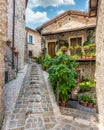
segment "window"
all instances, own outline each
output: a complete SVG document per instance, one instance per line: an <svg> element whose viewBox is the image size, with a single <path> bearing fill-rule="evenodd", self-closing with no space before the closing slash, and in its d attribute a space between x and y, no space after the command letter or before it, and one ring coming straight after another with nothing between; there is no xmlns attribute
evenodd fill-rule
<svg viewBox="0 0 104 130"><path fill-rule="evenodd" d="M33 38L30 34L29 36L29 43L32 44L33 42Z"/></svg>
<svg viewBox="0 0 104 130"><path fill-rule="evenodd" d="M32 57L33 56L32 51L29 51L29 57Z"/></svg>
<svg viewBox="0 0 104 130"><path fill-rule="evenodd" d="M74 49L76 47L74 46L80 45L81 47L82 43L82 37L79 37L75 38L71 38L70 41L70 47L71 45ZM81 50L77 50L76 52L76 50L72 50L71 53L71 55L75 55L76 54L81 53Z"/></svg>

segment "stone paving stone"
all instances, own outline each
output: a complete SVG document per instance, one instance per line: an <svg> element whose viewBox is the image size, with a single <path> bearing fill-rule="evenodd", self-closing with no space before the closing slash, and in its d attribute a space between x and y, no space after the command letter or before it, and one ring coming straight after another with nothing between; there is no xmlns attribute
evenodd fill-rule
<svg viewBox="0 0 104 130"><path fill-rule="evenodd" d="M90 127L90 123L85 120L80 120L80 118L78 118L74 119L73 116L69 116L61 115L59 108L55 100L55 97L52 91L52 88L46 84L46 82L44 79L43 73L41 69L38 65L34 64L29 65L29 69L30 68L24 80L23 85L17 99L15 107L10 119L9 125L10 126L5 128L7 129L1 129L4 130L49 130L47 129L52 130L97 130L96 127ZM70 111L73 112L73 111L74 110Z"/></svg>
<svg viewBox="0 0 104 130"><path fill-rule="evenodd" d="M10 128L16 128L17 126L18 121L16 120L11 120L10 123Z"/></svg>

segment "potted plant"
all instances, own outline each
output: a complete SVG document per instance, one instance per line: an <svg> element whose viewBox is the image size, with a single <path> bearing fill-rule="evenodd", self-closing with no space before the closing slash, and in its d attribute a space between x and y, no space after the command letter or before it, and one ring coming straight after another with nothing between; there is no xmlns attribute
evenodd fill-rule
<svg viewBox="0 0 104 130"><path fill-rule="evenodd" d="M82 51L81 53L82 57L81 55L82 59L84 59L86 58L86 55L84 51Z"/></svg>
<svg viewBox="0 0 104 130"><path fill-rule="evenodd" d="M19 52L16 51L15 54L17 57L19 54Z"/></svg>
<svg viewBox="0 0 104 130"><path fill-rule="evenodd" d="M80 97L80 102L79 103L84 106L87 107L89 98L89 95L87 94L82 94Z"/></svg>
<svg viewBox="0 0 104 130"><path fill-rule="evenodd" d="M73 46L69 46L69 49L70 51L74 49Z"/></svg>
<svg viewBox="0 0 104 130"><path fill-rule="evenodd" d="M84 51L88 51L89 49L89 45L84 45L86 46L83 46Z"/></svg>
<svg viewBox="0 0 104 130"><path fill-rule="evenodd" d="M9 46L11 45L11 40L7 40L6 44Z"/></svg>
<svg viewBox="0 0 104 130"><path fill-rule="evenodd" d="M91 47L89 48L95 49L96 48L96 44L94 43L93 43L89 45Z"/></svg>
<svg viewBox="0 0 104 130"><path fill-rule="evenodd" d="M67 47L66 46L62 46L61 49L61 51L67 51Z"/></svg>
<svg viewBox="0 0 104 130"><path fill-rule="evenodd" d="M92 97L89 96L88 103L88 107L93 108L93 101Z"/></svg>
<svg viewBox="0 0 104 130"><path fill-rule="evenodd" d="M80 92L90 91L91 87L90 89L91 83L88 81L83 81L79 84L80 88Z"/></svg>
<svg viewBox="0 0 104 130"><path fill-rule="evenodd" d="M70 61L69 57L65 55L59 55L61 56L56 56L53 61L54 61L53 64L53 66L52 64L48 71L49 73L49 78L51 82L53 87L56 86L57 83L57 87L54 88L54 92L60 96L60 99L62 104L66 104L66 102L69 96L68 97L69 92L70 94L72 90L75 86L76 88L76 80L75 75L76 77L77 73L75 70L75 63L72 62L74 61Z"/></svg>
<svg viewBox="0 0 104 130"><path fill-rule="evenodd" d="M95 58L96 57L96 53L94 52L91 53L92 58Z"/></svg>
<svg viewBox="0 0 104 130"><path fill-rule="evenodd" d="M68 95L69 88L66 86L67 87L63 87L63 84L61 87L61 85L57 87L57 92L60 96L61 100L60 106L65 107L66 107L66 104L69 96Z"/></svg>
<svg viewBox="0 0 104 130"><path fill-rule="evenodd" d="M96 110L97 105L96 104L96 99L94 99L93 102L93 106Z"/></svg>
<svg viewBox="0 0 104 130"><path fill-rule="evenodd" d="M15 51L17 49L14 47L12 47L12 50Z"/></svg>

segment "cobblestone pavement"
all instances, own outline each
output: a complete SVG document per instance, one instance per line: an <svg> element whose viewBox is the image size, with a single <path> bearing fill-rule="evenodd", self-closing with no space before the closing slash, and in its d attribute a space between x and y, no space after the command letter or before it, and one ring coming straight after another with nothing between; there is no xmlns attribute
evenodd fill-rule
<svg viewBox="0 0 104 130"><path fill-rule="evenodd" d="M5 127L5 122L4 122L2 130L49 130L47 129L54 130L97 130L97 128L95 126L95 124L91 124L89 121L85 121L80 119L74 119L73 117L61 115L59 108L56 103L54 95L52 91L51 87L48 87L49 83L47 81L47 76L44 74L44 76L41 69L38 65L34 64L32 65L28 65L30 66L24 80L23 87L22 86L18 97L16 103L14 110L11 116L11 118L9 122L9 125ZM44 78L45 76L45 80Z"/></svg>
<svg viewBox="0 0 104 130"><path fill-rule="evenodd" d="M4 100L5 104L4 108L5 106L5 110L4 123L6 125L3 125L3 129L6 130L8 128L9 122L11 118L13 110L15 106L16 101L21 87L22 85L22 83L26 74L28 66L28 64L26 64L23 70L19 71L16 79L15 79L11 81L5 85L5 92L4 90L5 95L5 99Z"/></svg>

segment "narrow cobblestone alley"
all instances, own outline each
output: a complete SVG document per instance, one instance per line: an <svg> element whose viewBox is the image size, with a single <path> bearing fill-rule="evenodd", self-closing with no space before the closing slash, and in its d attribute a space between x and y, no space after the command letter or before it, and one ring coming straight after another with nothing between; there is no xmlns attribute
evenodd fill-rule
<svg viewBox="0 0 104 130"><path fill-rule="evenodd" d="M2 130L45 130L49 129L54 130L97 130L97 127L89 122L88 121L84 122L80 120L75 120L73 117L61 115L59 110L57 104L55 108L55 101L51 101L54 99L54 96L50 88L48 88L48 83L46 83L46 80L45 73L43 73L40 67L36 64L30 64L28 68L28 70L23 82L23 84L20 90L13 112L10 116L10 121L8 126L6 126L6 120L4 120L3 126Z"/></svg>

